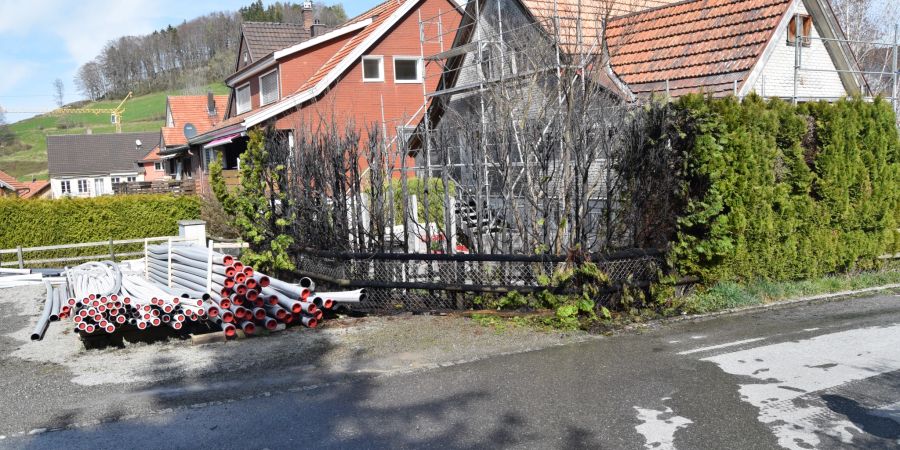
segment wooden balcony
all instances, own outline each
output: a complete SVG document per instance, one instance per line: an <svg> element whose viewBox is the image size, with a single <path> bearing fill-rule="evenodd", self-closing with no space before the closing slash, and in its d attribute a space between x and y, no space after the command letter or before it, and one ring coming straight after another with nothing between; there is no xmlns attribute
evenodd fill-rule
<svg viewBox="0 0 900 450"><path fill-rule="evenodd" d="M193 195L197 193L196 180L190 179L178 181L166 181L162 180L141 182L121 183L113 183L113 191L115 195L130 194L170 194Z"/></svg>

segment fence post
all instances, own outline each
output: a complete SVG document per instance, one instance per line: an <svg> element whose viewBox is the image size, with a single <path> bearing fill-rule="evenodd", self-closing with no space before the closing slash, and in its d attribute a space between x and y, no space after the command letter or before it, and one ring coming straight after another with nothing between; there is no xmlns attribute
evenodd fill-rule
<svg viewBox="0 0 900 450"><path fill-rule="evenodd" d="M18 263L19 269L23 269L25 268L24 263L23 250L21 245L17 247L17 253Z"/></svg>
<svg viewBox="0 0 900 450"><path fill-rule="evenodd" d="M110 260L114 262L116 262L115 258L114 247L114 242L112 238L109 239L109 244Z"/></svg>

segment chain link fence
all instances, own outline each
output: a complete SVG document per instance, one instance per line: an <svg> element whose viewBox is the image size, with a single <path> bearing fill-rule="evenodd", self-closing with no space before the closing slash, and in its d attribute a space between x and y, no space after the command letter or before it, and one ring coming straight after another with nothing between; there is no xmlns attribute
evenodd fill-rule
<svg viewBox="0 0 900 450"><path fill-rule="evenodd" d="M471 307L474 296L485 293L532 292L544 289L539 280L552 275L567 264L565 258L509 255L471 255L335 253L308 251L298 256L299 273L338 287L351 288L367 288L369 295L367 301L353 309L376 312L406 311L411 312L463 309ZM664 264L664 255L658 251L634 250L590 259L610 278L611 289L599 301L604 304L614 297L623 284L642 285L655 281Z"/></svg>

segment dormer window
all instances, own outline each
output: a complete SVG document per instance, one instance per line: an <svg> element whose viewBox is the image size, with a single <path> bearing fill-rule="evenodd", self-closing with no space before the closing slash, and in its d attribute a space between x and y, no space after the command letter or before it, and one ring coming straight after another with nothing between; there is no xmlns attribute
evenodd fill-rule
<svg viewBox="0 0 900 450"><path fill-rule="evenodd" d="M251 108L251 100L250 85L246 84L236 90L236 113L241 114L250 110Z"/></svg>
<svg viewBox="0 0 900 450"><path fill-rule="evenodd" d="M795 15L789 22L787 36L787 45L791 46L795 46L797 42L798 21L799 19L801 37L800 42L801 45L807 47L811 45L812 19L810 15Z"/></svg>

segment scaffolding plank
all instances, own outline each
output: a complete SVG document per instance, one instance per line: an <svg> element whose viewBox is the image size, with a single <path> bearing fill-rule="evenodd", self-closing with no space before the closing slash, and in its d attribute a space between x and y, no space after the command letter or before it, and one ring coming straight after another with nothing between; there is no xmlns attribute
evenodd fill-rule
<svg viewBox="0 0 900 450"><path fill-rule="evenodd" d="M471 42L466 44L452 48L443 52L428 56L424 59L431 61L437 61L451 58L456 56L460 56L475 50L477 49L477 42Z"/></svg>

